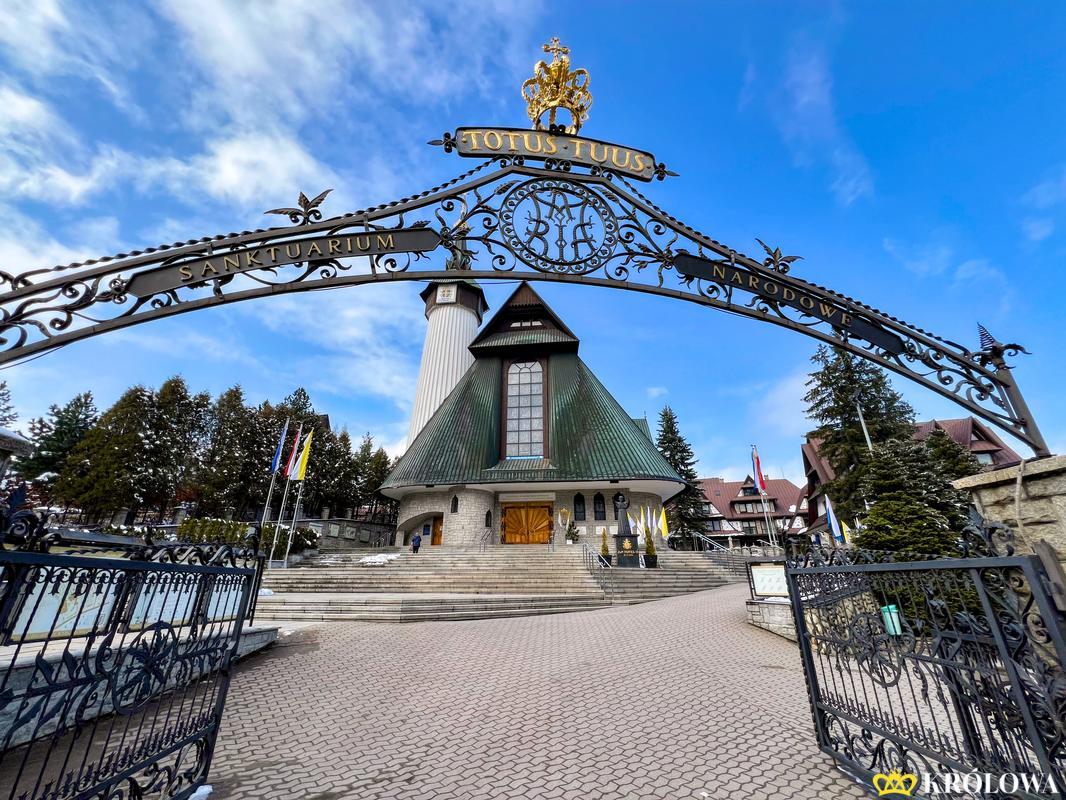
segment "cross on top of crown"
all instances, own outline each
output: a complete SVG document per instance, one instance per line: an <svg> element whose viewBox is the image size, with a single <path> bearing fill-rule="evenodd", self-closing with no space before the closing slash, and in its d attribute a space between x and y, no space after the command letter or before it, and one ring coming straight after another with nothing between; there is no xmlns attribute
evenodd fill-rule
<svg viewBox="0 0 1066 800"><path fill-rule="evenodd" d="M553 54L553 61L558 59L560 55L569 55L569 48L561 44L558 37L553 37L550 42L542 46L544 52Z"/></svg>

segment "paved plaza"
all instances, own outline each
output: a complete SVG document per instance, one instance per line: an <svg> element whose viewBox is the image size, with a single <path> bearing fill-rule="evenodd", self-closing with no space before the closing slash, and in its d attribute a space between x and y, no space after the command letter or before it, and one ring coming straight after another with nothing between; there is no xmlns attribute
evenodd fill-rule
<svg viewBox="0 0 1066 800"><path fill-rule="evenodd" d="M235 798L399 798L414 800L553 798L637 800L641 798L740 798L755 800L867 797L816 750L798 651L792 643L744 623L745 586L733 586L641 605L551 616L483 621L389 624L342 622L295 629L269 651L250 657L237 668L211 773L212 800Z"/></svg>

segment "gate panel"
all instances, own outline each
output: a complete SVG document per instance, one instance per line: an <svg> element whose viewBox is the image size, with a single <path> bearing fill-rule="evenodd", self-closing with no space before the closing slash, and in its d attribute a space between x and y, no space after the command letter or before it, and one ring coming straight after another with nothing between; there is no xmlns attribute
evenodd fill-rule
<svg viewBox="0 0 1066 800"><path fill-rule="evenodd" d="M74 555L0 551L0 797L24 800L94 797L185 798L206 780L243 622L256 581L255 554L239 560L226 547L177 550L159 547L152 560L134 560L114 551Z"/></svg>
<svg viewBox="0 0 1066 800"><path fill-rule="evenodd" d="M791 560L787 572L819 746L868 786L873 775L897 770L944 783L950 773L1022 774L1066 787L1066 695L1064 619L1048 599L1043 568L1035 556L1011 556L892 562L893 554L820 549Z"/></svg>

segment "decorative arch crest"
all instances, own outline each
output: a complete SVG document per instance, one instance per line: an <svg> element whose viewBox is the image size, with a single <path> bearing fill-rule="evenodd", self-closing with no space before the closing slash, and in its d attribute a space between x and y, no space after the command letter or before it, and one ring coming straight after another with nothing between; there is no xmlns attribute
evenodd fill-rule
<svg viewBox="0 0 1066 800"><path fill-rule="evenodd" d="M297 206L267 211L287 217L291 225L218 235L16 274L0 271L0 364L9 363L105 332L198 309L277 294L395 281L427 281L456 275L483 280L516 278L611 287L679 299L780 326L852 352L943 396L1029 445L1040 456L1050 453L1005 360L1025 350L1020 345L1000 343L981 328L981 345L975 351L791 273L796 257L760 242L765 257L753 258L696 230L662 210L635 185L676 175L649 152L582 137L554 125L547 130L460 128L429 143L481 162L454 179L413 196L327 219L320 210L329 190L311 199L301 193ZM571 95L541 97L543 107L565 106Z"/></svg>

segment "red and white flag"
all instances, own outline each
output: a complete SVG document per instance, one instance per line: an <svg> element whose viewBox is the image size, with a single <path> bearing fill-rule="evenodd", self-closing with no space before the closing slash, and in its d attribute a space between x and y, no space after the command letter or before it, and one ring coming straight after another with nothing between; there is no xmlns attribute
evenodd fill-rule
<svg viewBox="0 0 1066 800"><path fill-rule="evenodd" d="M752 455L753 477L755 488L762 493L766 493L767 489L766 482L762 471L760 459L755 445L752 445Z"/></svg>

